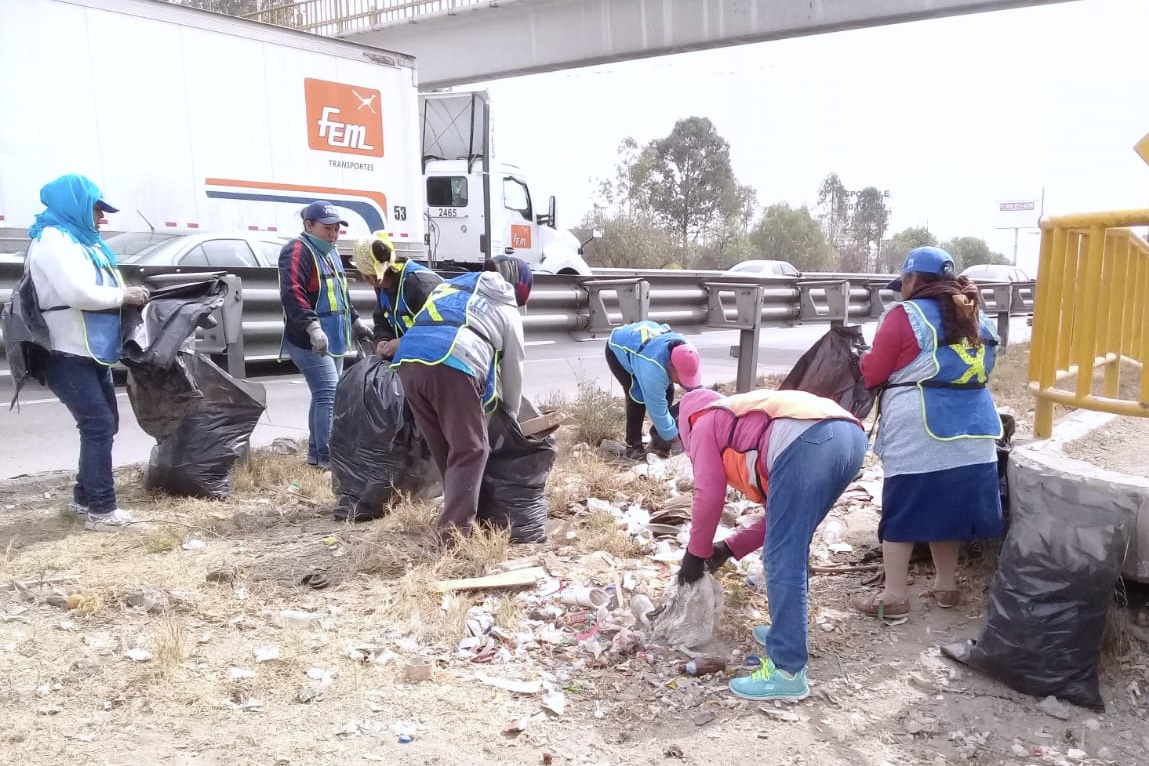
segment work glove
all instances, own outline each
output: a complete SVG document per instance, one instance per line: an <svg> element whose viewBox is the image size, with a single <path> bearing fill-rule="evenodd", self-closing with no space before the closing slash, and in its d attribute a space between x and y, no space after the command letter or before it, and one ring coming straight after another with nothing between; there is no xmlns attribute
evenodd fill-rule
<svg viewBox="0 0 1149 766"><path fill-rule="evenodd" d="M656 432L652 432L649 446L651 451L664 458L683 453L683 446L680 438L676 437L671 440L665 440Z"/></svg>
<svg viewBox="0 0 1149 766"><path fill-rule="evenodd" d="M126 305L142 306L147 302L150 296L149 290L145 287L137 285L124 287L122 291L123 295L122 303Z"/></svg>
<svg viewBox="0 0 1149 766"><path fill-rule="evenodd" d="M706 560L706 565L709 572L713 573L719 570L732 556L732 552L724 542L718 542L713 547L713 553L711 557Z"/></svg>
<svg viewBox="0 0 1149 766"><path fill-rule="evenodd" d="M353 337L357 340L371 341L373 337L372 331L362 319L356 319L352 325Z"/></svg>
<svg viewBox="0 0 1149 766"><path fill-rule="evenodd" d="M696 582L701 579L705 571L706 560L698 557L686 550L681 565L678 571L678 583L680 586Z"/></svg>
<svg viewBox="0 0 1149 766"><path fill-rule="evenodd" d="M322 330L318 321L312 321L307 327L307 332L310 340L311 350L317 354L326 354L328 350L328 338Z"/></svg>

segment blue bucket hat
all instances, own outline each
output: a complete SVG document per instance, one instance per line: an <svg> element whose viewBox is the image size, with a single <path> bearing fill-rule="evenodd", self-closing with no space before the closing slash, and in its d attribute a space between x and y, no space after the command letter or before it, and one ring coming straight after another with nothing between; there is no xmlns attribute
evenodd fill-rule
<svg viewBox="0 0 1149 766"><path fill-rule="evenodd" d="M949 253L938 247L927 246L916 248L909 252L901 268L899 277L893 280L885 286L889 289L900 292L903 278L912 273L921 273L952 277L955 270L954 260Z"/></svg>

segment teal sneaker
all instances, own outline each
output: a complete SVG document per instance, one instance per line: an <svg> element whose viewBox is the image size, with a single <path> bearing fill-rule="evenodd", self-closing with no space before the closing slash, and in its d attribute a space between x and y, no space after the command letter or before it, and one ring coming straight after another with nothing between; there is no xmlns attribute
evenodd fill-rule
<svg viewBox="0 0 1149 766"><path fill-rule="evenodd" d="M760 625L754 627L752 630L752 636L756 643L763 647L766 647L766 643L772 626L766 625Z"/></svg>
<svg viewBox="0 0 1149 766"><path fill-rule="evenodd" d="M767 659L764 665L749 676L736 678L730 681L729 688L735 696L749 700L768 701L797 702L809 696L809 687L807 681L805 668L792 675L787 674L776 668L772 660Z"/></svg>

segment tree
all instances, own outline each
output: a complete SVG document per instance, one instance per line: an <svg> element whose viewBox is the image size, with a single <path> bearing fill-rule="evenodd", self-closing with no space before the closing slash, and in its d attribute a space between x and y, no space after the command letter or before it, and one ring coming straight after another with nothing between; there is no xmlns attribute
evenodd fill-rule
<svg viewBox="0 0 1149 766"><path fill-rule="evenodd" d="M867 268L873 263L876 269L876 262L880 254L880 246L889 222L890 213L886 205L883 193L871 185L865 188L858 194L851 213L849 226L851 243L857 251L864 256L864 263Z"/></svg>
<svg viewBox="0 0 1149 766"><path fill-rule="evenodd" d="M680 266L676 259L678 249L671 233L661 226L649 216L638 213L623 213L613 214L601 207L597 207L594 211L586 215L574 234L584 241L593 229L599 229L603 235L586 246L585 258L590 266L617 268L644 268L653 269Z"/></svg>
<svg viewBox="0 0 1149 766"><path fill-rule="evenodd" d="M711 234L729 216L737 214L744 195L737 193L738 185L731 166L729 143L719 135L709 118L690 117L678 121L669 135L651 142L634 163L629 178L631 196L650 209L658 219L675 232L684 254L703 237Z"/></svg>
<svg viewBox="0 0 1149 766"><path fill-rule="evenodd" d="M837 173L831 173L823 181L819 189L817 201L819 210L819 217L824 227L829 243L833 249L837 250L846 244L846 239L849 226L849 194Z"/></svg>
<svg viewBox="0 0 1149 766"><path fill-rule="evenodd" d="M876 273L895 273L899 271L906 257L910 251L918 247L931 246L938 246L938 239L925 227L911 227L895 234L883 243L876 268Z"/></svg>
<svg viewBox="0 0 1149 766"><path fill-rule="evenodd" d="M974 265L985 264L1009 264L1010 260L1000 253L992 252L985 240L977 237L965 236L951 239L941 245L954 259L957 272Z"/></svg>
<svg viewBox="0 0 1149 766"><path fill-rule="evenodd" d="M768 207L749 236L756 258L788 261L801 271L831 271L836 264L835 254L820 224L806 207L794 208L784 202Z"/></svg>
<svg viewBox="0 0 1149 766"><path fill-rule="evenodd" d="M261 17L261 21L287 27L296 27L300 18L294 0L167 0L168 2L237 17L250 15L264 10L276 10L276 13Z"/></svg>

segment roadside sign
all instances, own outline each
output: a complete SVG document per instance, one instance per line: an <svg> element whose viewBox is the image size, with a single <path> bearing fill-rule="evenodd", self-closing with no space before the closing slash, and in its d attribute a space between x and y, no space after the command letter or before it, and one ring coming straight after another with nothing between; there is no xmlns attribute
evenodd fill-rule
<svg viewBox="0 0 1149 766"><path fill-rule="evenodd" d="M1134 151L1149 165L1149 134L1148 134L1140 140L1134 147Z"/></svg>
<svg viewBox="0 0 1149 766"><path fill-rule="evenodd" d="M1015 212L1034 211L1036 206L1034 201L1008 201L999 203L999 212Z"/></svg>

